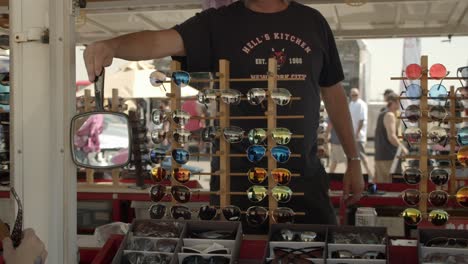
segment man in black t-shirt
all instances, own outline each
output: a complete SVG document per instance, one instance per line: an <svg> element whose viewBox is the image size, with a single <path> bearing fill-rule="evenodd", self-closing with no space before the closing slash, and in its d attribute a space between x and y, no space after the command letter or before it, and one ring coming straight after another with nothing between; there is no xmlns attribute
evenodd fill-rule
<svg viewBox="0 0 468 264"><path fill-rule="evenodd" d="M321 94L328 114L348 158L348 166L343 180L344 200L348 205L359 201L363 188L363 180L361 172L359 156L356 150L346 96L341 83L344 77L332 31L325 19L317 10L292 1L274 0L244 0L216 10L210 9L202 12L169 30L138 32L91 44L85 51L84 57L90 80L94 80L95 76L100 74L102 68L111 64L114 57L130 60L144 60L171 56L180 57L185 69L190 72L209 71L218 71L218 59L230 60L231 78L267 78L267 59L274 56L278 63L278 74L283 77L305 79L305 81L296 81L278 82L278 87L285 87L295 96L300 97L301 101L295 101L289 106L278 107L278 115L304 115L304 119L297 120L278 120L277 126L289 128L293 134L305 135L303 139L293 139L288 145L293 153L301 154L301 158L292 158L283 166L295 173L301 173L301 177L295 177L290 184L291 190L306 193L302 198L295 196L290 203L283 205L307 213L301 221L309 223L332 224L336 222L334 211L328 197L328 178L316 155L317 146L316 142L320 111L320 96ZM263 115L265 110L258 106L251 106L246 103L239 106L231 107L231 115ZM233 121L230 123L241 127L246 131L258 127L266 127L266 121L252 120ZM245 159L233 158L231 162L232 172L246 172L249 168L254 166ZM231 177L232 191L245 191L251 183L241 177ZM253 82L230 86L245 94L251 87L265 87L267 82ZM252 204L244 197L232 196L232 203L245 209ZM245 153L248 144L231 144L232 152ZM217 186L216 177L213 177L212 186ZM263 162L255 166L267 166L264 158ZM217 167L215 158L212 166Z"/></svg>

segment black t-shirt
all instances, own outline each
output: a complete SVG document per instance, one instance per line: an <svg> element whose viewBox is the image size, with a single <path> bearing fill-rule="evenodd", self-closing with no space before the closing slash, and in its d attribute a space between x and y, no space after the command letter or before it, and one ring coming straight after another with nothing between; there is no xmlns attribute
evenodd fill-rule
<svg viewBox="0 0 468 264"><path fill-rule="evenodd" d="M288 145L293 153L301 154L301 158L292 158L286 163L279 166L288 168L293 172L308 176L308 171L317 168L316 147L317 131L320 113L320 86L325 87L331 86L343 80L343 71L332 32L326 20L317 10L292 1L285 10L275 13L258 13L246 8L242 0L225 7L207 10L200 13L174 28L182 37L186 53L183 63L186 71L219 71L219 59L225 59L230 61L231 78L266 78L268 58L275 57L278 63L278 73L280 77L297 78L305 78L305 81L278 81L278 87L287 89L295 96L301 97L301 101L293 101L290 105L277 107L279 115L304 115L304 119L278 120L276 126L289 128L293 134L303 134L305 139L293 139ZM264 115L265 109L260 106L251 106L244 100L240 105L231 107L231 115ZM266 120L232 120L230 124L239 126L247 132L252 128L258 127L266 128ZM253 165L246 159L232 158L231 167L233 172L245 172ZM254 82L250 83L232 83L230 88L237 89L244 94L252 87L267 87L267 82ZM232 152L244 153L249 144L245 142L231 145ZM256 166L267 166L265 159Z"/></svg>

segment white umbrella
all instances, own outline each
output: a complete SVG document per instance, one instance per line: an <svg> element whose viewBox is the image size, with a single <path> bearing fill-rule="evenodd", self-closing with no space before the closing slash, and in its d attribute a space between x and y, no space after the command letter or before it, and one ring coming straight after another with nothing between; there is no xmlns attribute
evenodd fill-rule
<svg viewBox="0 0 468 264"><path fill-rule="evenodd" d="M166 93L170 93L171 91L170 83L165 83L166 92L163 87L164 86L156 87L152 86L149 79L151 73L155 70L153 65L141 62L131 62L125 66L119 71L115 73L106 75L105 78L104 97L108 98L112 97L112 89L118 89L120 97L127 98L166 98ZM190 86L181 87L182 97L190 97L198 94L198 90ZM84 96L84 89L91 89L92 97L94 94L94 83L75 93L77 97Z"/></svg>

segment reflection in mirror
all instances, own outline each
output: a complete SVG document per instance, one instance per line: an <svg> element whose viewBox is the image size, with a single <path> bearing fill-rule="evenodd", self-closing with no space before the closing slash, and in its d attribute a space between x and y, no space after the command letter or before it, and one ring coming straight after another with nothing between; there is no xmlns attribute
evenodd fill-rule
<svg viewBox="0 0 468 264"><path fill-rule="evenodd" d="M125 166L129 161L131 152L130 147L130 130L128 118L126 115L118 113L100 112L93 112L75 116L72 121L71 132L72 158L77 166L96 169L107 169Z"/></svg>

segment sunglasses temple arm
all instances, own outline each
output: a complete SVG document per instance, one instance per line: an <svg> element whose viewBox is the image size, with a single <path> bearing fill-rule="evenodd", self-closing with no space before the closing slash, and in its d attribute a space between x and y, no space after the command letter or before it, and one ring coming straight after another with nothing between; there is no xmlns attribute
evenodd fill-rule
<svg viewBox="0 0 468 264"><path fill-rule="evenodd" d="M401 109L404 110L403 104L402 104L401 100L398 100L400 105ZM400 95L401 98L403 94L407 94L405 92L401 92Z"/></svg>
<svg viewBox="0 0 468 264"><path fill-rule="evenodd" d="M164 83L162 83L162 86L165 92L167 92L167 88L166 90Z"/></svg>

